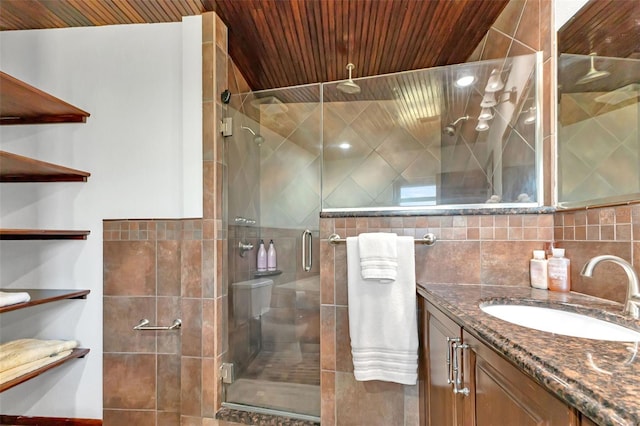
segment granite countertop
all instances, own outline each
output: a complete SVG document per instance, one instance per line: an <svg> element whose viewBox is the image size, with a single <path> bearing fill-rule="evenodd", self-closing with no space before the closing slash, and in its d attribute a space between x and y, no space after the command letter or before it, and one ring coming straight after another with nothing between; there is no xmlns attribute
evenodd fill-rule
<svg viewBox="0 0 640 426"><path fill-rule="evenodd" d="M498 300L507 301L515 299L530 304L554 305L565 310L589 313L593 316L605 318L640 331L640 323L621 315L621 304L576 293L559 293L529 288L481 285L443 284L419 284L418 293L451 316L456 322L469 332L487 343L533 378L548 390L598 423L604 425L640 425L640 356L636 358L637 344L625 342L611 342L563 336L522 327L503 321L485 313L479 308L479 304Z"/></svg>

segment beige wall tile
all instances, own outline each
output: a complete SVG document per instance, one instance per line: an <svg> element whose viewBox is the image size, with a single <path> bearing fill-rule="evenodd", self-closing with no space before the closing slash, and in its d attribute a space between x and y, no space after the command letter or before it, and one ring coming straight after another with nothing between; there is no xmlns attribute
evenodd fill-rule
<svg viewBox="0 0 640 426"><path fill-rule="evenodd" d="M103 243L104 253L104 295L135 296L155 295L156 289L156 276L155 265L156 261L155 244L151 242L141 241L108 241Z"/></svg>
<svg viewBox="0 0 640 426"><path fill-rule="evenodd" d="M148 354L117 354L105 353L103 357L103 370L109 373L103 377L103 386L104 392L103 405L105 409L113 408L128 409L156 409L156 355Z"/></svg>

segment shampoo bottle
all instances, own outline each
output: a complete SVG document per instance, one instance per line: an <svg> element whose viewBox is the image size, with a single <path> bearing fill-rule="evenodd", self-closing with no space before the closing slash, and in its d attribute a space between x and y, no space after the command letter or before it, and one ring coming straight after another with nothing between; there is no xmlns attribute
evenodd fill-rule
<svg viewBox="0 0 640 426"><path fill-rule="evenodd" d="M542 289L548 289L548 262L545 257L545 250L533 250L533 259L530 260L530 283L533 288Z"/></svg>
<svg viewBox="0 0 640 426"><path fill-rule="evenodd" d="M563 292L570 292L570 260L564 257L565 251L564 249L553 248L552 251L553 256L548 261L549 290Z"/></svg>
<svg viewBox="0 0 640 426"><path fill-rule="evenodd" d="M274 271L276 270L277 262L277 257L275 247L273 241L274 240L270 240L269 246L267 254L267 270L270 271Z"/></svg>
<svg viewBox="0 0 640 426"><path fill-rule="evenodd" d="M267 269L267 253L264 245L264 241L260 239L259 251L258 249L257 260L257 270L260 271L266 271Z"/></svg>

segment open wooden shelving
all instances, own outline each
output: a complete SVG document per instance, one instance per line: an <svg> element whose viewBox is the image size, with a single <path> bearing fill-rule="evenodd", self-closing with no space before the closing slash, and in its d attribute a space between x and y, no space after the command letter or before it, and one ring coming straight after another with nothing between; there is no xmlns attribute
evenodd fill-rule
<svg viewBox="0 0 640 426"><path fill-rule="evenodd" d="M84 123L90 114L41 90L0 71L0 125L13 125L59 123ZM0 151L0 182L86 182L90 173L7 152ZM85 240L91 232L87 230L52 230L30 229L0 229L0 240ZM7 289L6 292L27 291L30 295L32 300L23 303L0 307L0 313L7 312L65 299L85 299L90 290L69 290ZM8 381L0 384L0 393L40 375L73 359L85 357L90 351L85 348L74 348L70 354L47 365Z"/></svg>
<svg viewBox="0 0 640 426"><path fill-rule="evenodd" d="M47 371L63 364L73 359L81 358L87 355L90 350L86 348L75 348L69 355L54 362L18 377L14 379L1 384L0 385L0 392L2 392L38 376Z"/></svg>
<svg viewBox="0 0 640 426"><path fill-rule="evenodd" d="M86 182L91 173L69 168L4 151L0 151L0 182Z"/></svg>
<svg viewBox="0 0 640 426"><path fill-rule="evenodd" d="M59 123L84 123L90 114L47 93L9 75L0 71L0 125Z"/></svg>
<svg viewBox="0 0 640 426"><path fill-rule="evenodd" d="M91 231L88 230L50 230L28 229L0 229L0 240L86 240Z"/></svg>
<svg viewBox="0 0 640 426"><path fill-rule="evenodd" d="M59 289L53 290L31 289L0 289L3 292L27 292L32 298L27 302L21 303L0 307L0 313L2 313L39 305L66 299L86 299L90 291L85 289L81 290L75 289Z"/></svg>

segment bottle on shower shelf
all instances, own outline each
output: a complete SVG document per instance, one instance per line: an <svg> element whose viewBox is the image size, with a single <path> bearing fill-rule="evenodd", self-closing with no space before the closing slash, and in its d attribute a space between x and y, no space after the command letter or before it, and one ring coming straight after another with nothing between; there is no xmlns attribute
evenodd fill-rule
<svg viewBox="0 0 640 426"><path fill-rule="evenodd" d="M261 238L257 255L257 270L261 272L266 271L267 269L267 252L265 248L264 242Z"/></svg>
<svg viewBox="0 0 640 426"><path fill-rule="evenodd" d="M276 250L274 245L273 240L270 240L267 256L267 270L270 271L275 271L277 266L277 257Z"/></svg>

